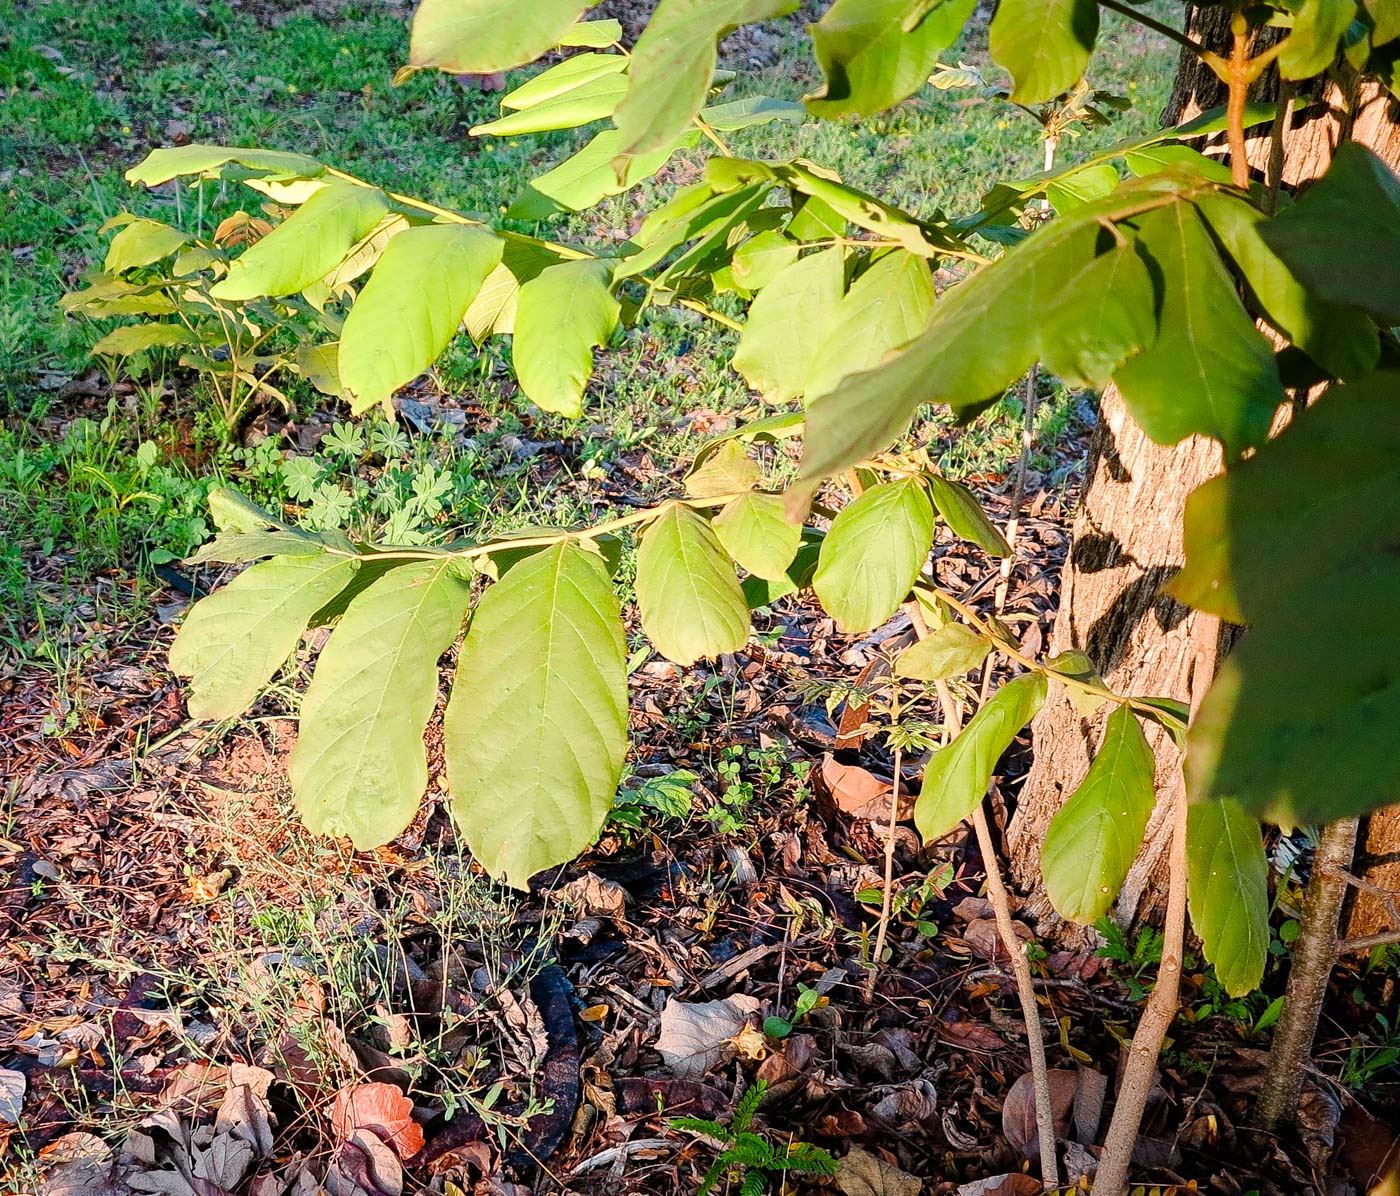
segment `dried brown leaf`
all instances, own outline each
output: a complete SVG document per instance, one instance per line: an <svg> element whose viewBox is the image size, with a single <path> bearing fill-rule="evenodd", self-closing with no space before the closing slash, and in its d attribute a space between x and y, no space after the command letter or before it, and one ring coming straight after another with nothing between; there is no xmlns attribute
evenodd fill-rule
<svg viewBox="0 0 1400 1196"><path fill-rule="evenodd" d="M1032 1073L1027 1072L1018 1077L1008 1092L1003 1105L1002 1116L1002 1131L1014 1149L1029 1161L1039 1160L1040 1152ZM1068 1131L1079 1080L1075 1072L1063 1069L1050 1069L1047 1074L1055 1138L1063 1138Z"/></svg>
<svg viewBox="0 0 1400 1196"><path fill-rule="evenodd" d="M861 766L844 764L828 753L823 756L820 772L821 780L835 805L848 816L884 823L888 822L892 780L880 777ZM897 820L904 821L913 816L913 796L901 785Z"/></svg>
<svg viewBox="0 0 1400 1196"><path fill-rule="evenodd" d="M412 1118L413 1103L394 1085L386 1083L366 1083L346 1087L335 1095L331 1113L332 1128L339 1142L349 1142L362 1130L370 1131L389 1146L403 1159L410 1158L424 1147L423 1129Z"/></svg>
<svg viewBox="0 0 1400 1196"><path fill-rule="evenodd" d="M918 1196L924 1186L921 1180L903 1171L880 1156L854 1146L842 1161L836 1179L837 1184L847 1196Z"/></svg>
<svg viewBox="0 0 1400 1196"><path fill-rule="evenodd" d="M760 1002L755 998L740 993L725 999L706 1002L683 1002L670 998L660 1014L660 1031L656 1048L674 1075L699 1081L710 1070L732 1057L735 1052L734 1039L748 1026L750 1018L758 1013Z"/></svg>

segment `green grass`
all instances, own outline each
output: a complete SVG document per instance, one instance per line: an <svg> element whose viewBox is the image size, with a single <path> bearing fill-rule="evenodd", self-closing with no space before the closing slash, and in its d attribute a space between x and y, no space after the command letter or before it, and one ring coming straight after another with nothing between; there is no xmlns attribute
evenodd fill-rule
<svg viewBox="0 0 1400 1196"><path fill-rule="evenodd" d="M419 74L397 89L389 82L408 49L404 12L366 1L319 7L257 5L277 21L260 25L251 7L218 0L132 0L116 7L79 0L0 0L0 410L9 422L2 456L45 462L32 478L0 468L0 507L13 527L0 554L0 598L12 622L32 623L41 604L23 577L36 555L67 554L75 574L105 566L139 570L153 551L186 552L192 528L190 509L211 476L238 480L272 502L291 497L271 466L215 452L198 386L187 377L146 377L88 448L120 492L142 489L153 464L168 472L163 491L96 518L107 483L76 468L62 428L74 411L54 394L89 365L86 354L103 329L62 316L54 302L103 256L102 223L123 210L154 215L207 235L217 219L241 206L254 212L261 197L232 185L159 194L128 188L121 172L155 147L180 139L288 148L310 153L373 182L450 207L499 217L528 178L558 161L584 138L574 133L477 140L465 130L496 113L496 99L438 75ZM734 336L679 308L654 311L601 357L594 404L577 424L543 415L516 398L499 341L478 352L463 341L435 367L436 382L480 411L468 447L432 442L412 446L412 468L449 471L451 503L437 522L480 533L539 520L585 519L600 513L593 483L608 475L639 499L660 495L673 462L692 453L699 437L686 417L697 411L735 412L751 402L742 382L726 365ZM839 170L847 180L924 214L967 212L996 178L1034 173L1042 156L1036 122L1001 101L928 88L893 113L862 121L775 126L734 136L735 152L768 157L802 155ZM1095 69L1094 84L1133 98L1133 106L1114 126L1066 143L1062 157L1155 126L1169 86L1175 58L1162 44L1112 18ZM615 242L641 209L698 172L698 154L673 161L665 186L649 184L576 217L517 228L600 246ZM974 433L939 438L944 465L972 475L999 472L1017 451L1019 404L1009 401ZM794 35L776 65L741 76L734 89L798 98L817 83L805 40ZM372 507L386 485L373 469L348 459L319 465L321 481ZM560 441L559 467L543 480L520 453L520 442ZM1070 422L1067 401L1046 403L1041 428L1053 434ZM946 57L987 66L980 31ZM133 456L143 440L153 444L158 460L140 472ZM656 465L619 476L616 465L644 458Z"/></svg>

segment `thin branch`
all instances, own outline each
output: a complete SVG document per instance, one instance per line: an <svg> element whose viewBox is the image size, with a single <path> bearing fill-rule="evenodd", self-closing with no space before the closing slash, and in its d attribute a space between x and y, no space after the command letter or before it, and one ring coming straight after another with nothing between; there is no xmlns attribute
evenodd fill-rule
<svg viewBox="0 0 1400 1196"><path fill-rule="evenodd" d="M1359 821L1351 817L1330 823L1322 833L1301 919L1301 929L1293 949L1283 1008L1273 1037L1257 1106L1256 1121L1263 1130L1272 1131L1280 1124L1294 1121L1298 1107L1305 1067L1310 1058L1318 1023L1337 955L1337 933L1347 886L1341 875L1352 865Z"/></svg>
<svg viewBox="0 0 1400 1196"><path fill-rule="evenodd" d="M1238 12L1233 20L1231 53L1229 63L1227 118L1227 131L1233 185L1247 191L1249 183L1249 165L1247 156L1245 134L1245 112L1247 103L1251 64L1248 54L1250 31L1244 15Z"/></svg>
<svg viewBox="0 0 1400 1196"><path fill-rule="evenodd" d="M1187 807L1184 773L1179 773L1170 796L1172 835L1168 857L1169 879L1161 959L1154 986L1133 1037L1114 1112L1105 1138L1103 1155L1091 1191L1094 1196L1123 1196L1127 1189L1127 1176L1162 1045L1178 1010L1187 909ZM1189 691L1194 715L1213 677L1217 660L1220 623L1218 617L1198 614L1192 634L1195 658Z"/></svg>
<svg viewBox="0 0 1400 1196"><path fill-rule="evenodd" d="M1207 47L1191 38L1187 34L1149 16L1145 13L1115 0L1099 0L1101 7L1108 8L1129 18L1135 22L1164 36L1189 50L1218 73L1220 68L1226 65L1220 56L1211 51Z"/></svg>
<svg viewBox="0 0 1400 1196"><path fill-rule="evenodd" d="M893 778L884 847L884 885L877 934L865 987L867 1002L873 997L892 912L895 858L897 841L896 830L899 817L899 804L902 786L902 748L896 743L893 752ZM899 678L891 676L890 726L897 730L900 711Z"/></svg>
<svg viewBox="0 0 1400 1196"><path fill-rule="evenodd" d="M1378 947L1400 943L1400 929L1341 940L1338 944L1338 955L1367 951Z"/></svg>
<svg viewBox="0 0 1400 1196"><path fill-rule="evenodd" d="M1025 1024L1035 1103L1042 1182L1048 1191L1059 1187L1059 1169L1044 1039L1039 1007L1027 953L1028 944L1021 940L1012 917L1009 893L1001 875L998 852L981 801L973 810L972 821L983 859L989 901L993 908L1001 942L1010 960ZM940 680L935 683L948 739L954 737L961 728L961 706L954 701L946 681ZM924 638L928 628L921 617L914 624L917 636ZM990 676L991 660L985 665L986 675Z"/></svg>

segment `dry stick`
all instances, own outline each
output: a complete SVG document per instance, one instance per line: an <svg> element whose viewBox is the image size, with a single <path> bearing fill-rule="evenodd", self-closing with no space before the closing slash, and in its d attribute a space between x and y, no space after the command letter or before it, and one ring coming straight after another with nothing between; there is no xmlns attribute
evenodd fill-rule
<svg viewBox="0 0 1400 1196"><path fill-rule="evenodd" d="M865 986L865 996L868 1003L872 999L891 918L896 847L896 832L902 775L902 747L896 746L893 750L893 778L884 848L884 883L881 910L869 974ZM891 726L897 728L899 713L898 679L892 677Z"/></svg>
<svg viewBox="0 0 1400 1196"><path fill-rule="evenodd" d="M1227 123L1232 181L1236 187L1247 190L1249 185L1249 164L1247 158L1244 121L1250 78L1250 61L1248 53L1249 32L1248 23L1241 12L1234 17L1232 46L1229 64Z"/></svg>
<svg viewBox="0 0 1400 1196"><path fill-rule="evenodd" d="M1352 863L1358 831L1357 818L1337 820L1325 827L1318 846L1299 931L1293 950L1283 1008L1271 1045L1256 1114L1256 1124L1268 1131L1294 1119L1319 1019L1338 950L1338 928L1347 886L1345 876Z"/></svg>
<svg viewBox="0 0 1400 1196"><path fill-rule="evenodd" d="M1134 1034L1117 1101L1105 1140L1102 1158L1091 1191L1094 1196L1124 1196L1133 1151L1163 1042L1178 1009L1187 906L1187 808L1184 774L1179 775L1171 795L1172 837L1168 856L1169 886L1161 958L1155 984ZM1218 654L1219 618L1198 613L1191 637L1195 649L1190 692L1193 719L1212 678Z"/></svg>
<svg viewBox="0 0 1400 1196"><path fill-rule="evenodd" d="M1035 1100L1042 1183L1047 1190L1057 1188L1060 1180L1044 1039L1039 1008L1027 954L1028 943L1021 941L1012 917L1009 894L1001 875L996 846L981 801L974 808L972 818L984 864L988 896L994 912L1000 939L1010 960L1025 1024ZM950 739L961 729L960 708L955 702L945 680L934 682ZM913 622L920 639L928 632L921 618ZM990 671L990 659L986 667Z"/></svg>

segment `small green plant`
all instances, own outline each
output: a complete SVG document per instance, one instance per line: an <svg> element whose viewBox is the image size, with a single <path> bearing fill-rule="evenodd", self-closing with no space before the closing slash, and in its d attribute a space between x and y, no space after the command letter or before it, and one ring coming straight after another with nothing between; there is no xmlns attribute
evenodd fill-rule
<svg viewBox="0 0 1400 1196"><path fill-rule="evenodd" d="M291 412L292 399L272 380L280 374L299 376L330 395L338 393L333 367L321 346L310 343L313 332L334 329L339 321L326 307L349 283L330 276L322 294L309 290L295 297L230 300L219 291L229 272L230 249L262 240L274 227L265 219L240 211L222 222L210 240L201 240L169 224L123 212L105 223L99 232L117 231L109 245L102 270L88 273L85 288L65 294L59 304L67 314L101 320L139 315L144 322L114 327L91 348L94 356L126 362L127 371L138 378L146 373L154 356L175 352L180 366L198 371L206 379L220 419L216 436L231 441L255 400L266 397ZM269 213L282 211L270 204Z"/></svg>
<svg viewBox="0 0 1400 1196"><path fill-rule="evenodd" d="M1354 1044L1350 1049L1339 1080L1343 1086L1353 1091L1363 1091L1376 1087L1377 1083L1390 1072L1389 1082L1392 1087L1400 1080L1400 1022L1393 1023L1386 1015L1377 1012L1375 1020L1379 1029L1379 1041Z"/></svg>
<svg viewBox="0 0 1400 1196"><path fill-rule="evenodd" d="M796 1027L815 1009L827 1005L829 999L810 986L798 984L799 991L791 1019L774 1016L767 1017L763 1024L764 1033L770 1038L781 1039L790 1035Z"/></svg>
<svg viewBox="0 0 1400 1196"><path fill-rule="evenodd" d="M618 790L607 827L615 832L629 833L641 830L649 818L676 819L685 817L694 807L694 793L692 787L700 778L688 769L676 769L663 775L644 778L631 778Z"/></svg>
<svg viewBox="0 0 1400 1196"><path fill-rule="evenodd" d="M772 1142L751 1128L754 1116L766 1090L766 1082L757 1079L740 1097L728 1127L710 1119L685 1117L671 1119L670 1126L714 1139L723 1148L702 1179L695 1196L707 1196L722 1179L728 1189L736 1189L740 1196L757 1196L767 1190L770 1183L788 1173L834 1175L839 1164L826 1150L801 1141L790 1141L784 1146Z"/></svg>
<svg viewBox="0 0 1400 1196"><path fill-rule="evenodd" d="M1150 977L1154 976L1160 963L1163 939L1162 932L1146 925L1130 936L1111 917L1104 916L1093 924L1105 941L1096 951L1096 955L1118 965L1115 970L1128 988L1130 999L1135 1002L1143 1000L1151 991Z"/></svg>

